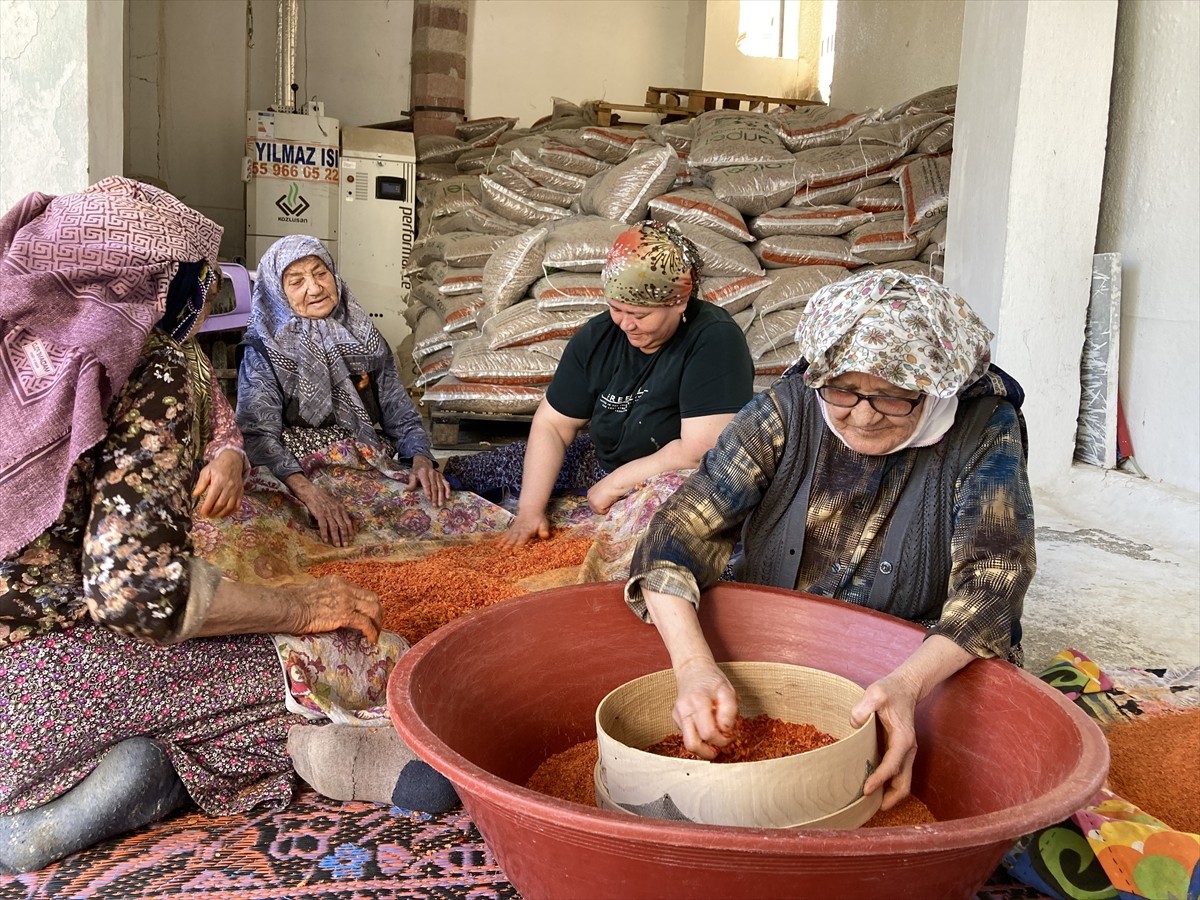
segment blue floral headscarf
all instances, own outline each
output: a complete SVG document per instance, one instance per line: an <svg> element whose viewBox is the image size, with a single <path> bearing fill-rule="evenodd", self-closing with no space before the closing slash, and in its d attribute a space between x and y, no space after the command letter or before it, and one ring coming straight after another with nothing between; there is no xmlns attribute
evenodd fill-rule
<svg viewBox="0 0 1200 900"><path fill-rule="evenodd" d="M390 355L392 351L341 278L327 249L315 236L293 235L281 238L264 253L258 265L245 340L263 347L287 399L296 399L301 416L310 423L323 423L332 412L337 424L365 442L378 443L374 427L355 386L361 373L379 369L379 358ZM322 320L298 316L289 304L282 283L283 273L292 263L312 255L320 259L334 276L339 300L334 310Z"/></svg>

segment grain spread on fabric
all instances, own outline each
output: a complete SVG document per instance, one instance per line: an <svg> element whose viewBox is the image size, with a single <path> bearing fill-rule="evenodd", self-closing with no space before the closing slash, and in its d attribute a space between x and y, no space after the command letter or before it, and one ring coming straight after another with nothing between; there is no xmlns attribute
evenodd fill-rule
<svg viewBox="0 0 1200 900"><path fill-rule="evenodd" d="M522 579L551 570L581 565L592 540L557 536L547 541L533 541L512 550L490 541L443 549L419 560L399 562L394 561L346 560L322 563L306 570L314 576L338 575L377 594L384 608L383 629L399 633L412 644L466 612L527 593L518 583Z"/></svg>
<svg viewBox="0 0 1200 900"><path fill-rule="evenodd" d="M751 718L738 716L734 726L731 742L720 750L712 761L719 763L765 761L805 752L835 743L837 739L807 723L790 723L762 714ZM663 756L692 760L701 759L684 747L682 735L675 733L648 748L647 752Z"/></svg>
<svg viewBox="0 0 1200 900"><path fill-rule="evenodd" d="M1176 830L1200 835L1200 783L1197 779L1197 761L1200 757L1200 709L1183 712L1144 717L1114 726L1106 733L1111 754L1109 781L1113 791Z"/></svg>

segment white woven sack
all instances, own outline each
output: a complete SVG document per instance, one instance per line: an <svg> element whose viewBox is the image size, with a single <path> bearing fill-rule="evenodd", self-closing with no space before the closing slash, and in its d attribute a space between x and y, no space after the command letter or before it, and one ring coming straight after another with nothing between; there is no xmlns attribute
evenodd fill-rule
<svg viewBox="0 0 1200 900"><path fill-rule="evenodd" d="M628 224L647 219L650 200L670 190L682 168L682 163L672 147L657 147L631 157L608 171L591 177L584 188L579 201L580 211Z"/></svg>

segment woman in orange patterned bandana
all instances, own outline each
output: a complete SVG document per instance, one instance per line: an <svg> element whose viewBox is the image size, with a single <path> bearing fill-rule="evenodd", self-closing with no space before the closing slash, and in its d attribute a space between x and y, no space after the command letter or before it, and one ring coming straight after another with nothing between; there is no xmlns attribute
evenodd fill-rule
<svg viewBox="0 0 1200 900"><path fill-rule="evenodd" d="M569 342L531 425L528 441L471 457L450 458L444 470L452 484L481 493L508 489L519 494L517 517L501 540L514 546L551 535L545 510L554 490L586 490L590 507L601 515L646 480L670 471L694 468L724 427L752 396L753 364L741 329L724 310L696 298L702 262L695 246L674 227L648 220L621 233L612 248L602 275L609 310L591 319Z"/></svg>

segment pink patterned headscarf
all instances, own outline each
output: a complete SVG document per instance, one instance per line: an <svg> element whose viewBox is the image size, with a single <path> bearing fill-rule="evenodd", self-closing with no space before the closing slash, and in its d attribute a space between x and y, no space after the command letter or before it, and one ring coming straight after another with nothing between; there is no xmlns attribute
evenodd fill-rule
<svg viewBox="0 0 1200 900"><path fill-rule="evenodd" d="M688 301L698 289L701 265L698 249L674 224L647 220L619 234L609 253L601 276L605 297L617 302L638 306L674 306Z"/></svg>
<svg viewBox="0 0 1200 900"><path fill-rule="evenodd" d="M800 353L809 363L804 382L815 388L846 372L862 372L879 377L899 387L941 398L953 397L983 374L990 360L990 344L993 334L961 297L929 277L884 269L861 273L821 288L811 297L797 326L796 337Z"/></svg>
<svg viewBox="0 0 1200 900"><path fill-rule="evenodd" d="M78 193L55 197L31 193L0 219L0 526L0 558L8 557L41 533L61 512L69 472L76 459L106 436L108 407L139 359L146 336L164 313L169 285L180 264L206 260L215 269L222 228L163 190L123 178L107 178Z"/></svg>

